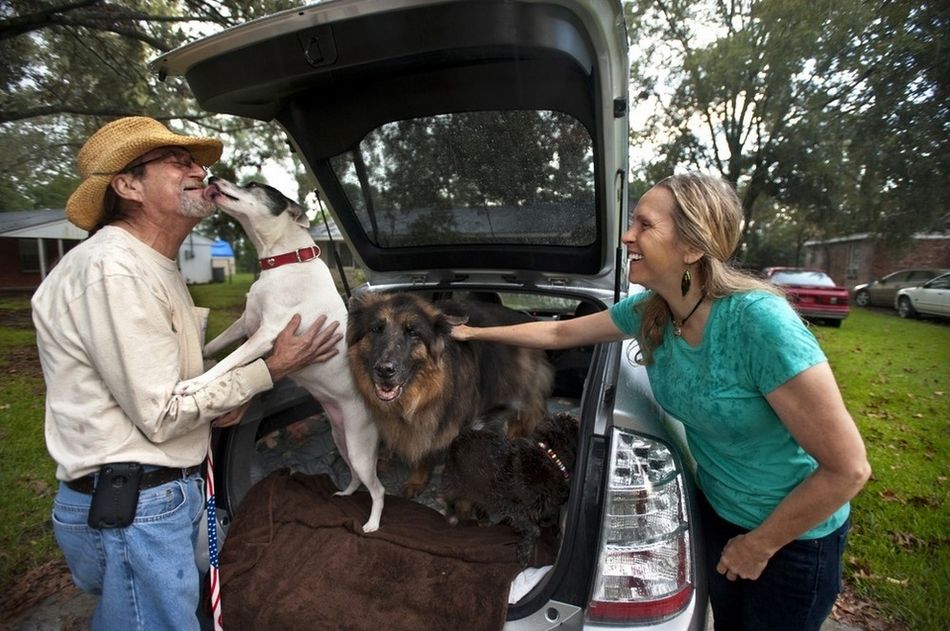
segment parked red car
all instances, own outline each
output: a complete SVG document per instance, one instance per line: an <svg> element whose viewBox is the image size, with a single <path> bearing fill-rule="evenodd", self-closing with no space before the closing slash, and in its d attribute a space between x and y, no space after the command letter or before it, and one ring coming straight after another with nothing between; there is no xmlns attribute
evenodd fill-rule
<svg viewBox="0 0 950 631"><path fill-rule="evenodd" d="M784 290L790 303L802 317L810 321L821 321L838 328L849 314L849 293L846 287L837 285L829 275L822 270L787 267L771 267L763 269L763 276L768 280Z"/></svg>

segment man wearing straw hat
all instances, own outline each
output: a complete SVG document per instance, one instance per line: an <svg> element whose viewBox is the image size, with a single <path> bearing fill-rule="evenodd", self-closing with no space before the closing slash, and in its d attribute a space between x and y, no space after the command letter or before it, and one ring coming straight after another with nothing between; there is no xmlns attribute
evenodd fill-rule
<svg viewBox="0 0 950 631"><path fill-rule="evenodd" d="M102 595L92 619L93 629L198 629L199 580L195 551L204 502L200 467L207 449L210 428L237 424L252 397L303 366L332 357L339 336L336 322L324 328L322 319L298 336L299 315L290 321L267 358L236 369L192 396L172 395L176 383L203 373L202 346L208 309L196 309L174 259L187 234L215 208L204 195L206 168L220 158L223 143L213 138L176 135L152 118L130 117L108 123L91 136L77 155L83 181L67 202L66 218L92 235L65 255L37 290L32 301L40 357L47 388L45 435L60 483L53 509L54 532L78 587Z"/></svg>

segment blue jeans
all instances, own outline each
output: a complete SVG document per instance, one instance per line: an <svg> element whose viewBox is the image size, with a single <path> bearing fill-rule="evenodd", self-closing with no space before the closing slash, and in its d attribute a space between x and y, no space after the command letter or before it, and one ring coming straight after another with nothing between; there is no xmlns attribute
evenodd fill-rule
<svg viewBox="0 0 950 631"><path fill-rule="evenodd" d="M55 536L64 554L75 584L81 590L101 595L91 623L91 629L151 630L156 629L199 630L197 613L200 593L200 575L195 561L198 530L204 508L203 481L198 475L173 481L140 492L136 516L133 523L126 528L94 529L86 525L92 496L74 491L61 482L54 503L52 518Z"/></svg>
<svg viewBox="0 0 950 631"><path fill-rule="evenodd" d="M841 588L842 557L851 520L825 537L809 540L795 540L783 547L771 558L762 574L755 580L738 579L730 581L715 569L727 540L749 531L719 517L700 493L706 553L706 571L709 583L709 594L716 631L818 631L830 613Z"/></svg>

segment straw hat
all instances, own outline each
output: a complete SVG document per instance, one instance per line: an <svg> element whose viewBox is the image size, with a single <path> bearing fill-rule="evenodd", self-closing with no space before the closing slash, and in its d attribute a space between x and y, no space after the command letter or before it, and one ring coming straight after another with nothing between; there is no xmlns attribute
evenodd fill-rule
<svg viewBox="0 0 950 631"><path fill-rule="evenodd" d="M149 117L126 117L111 122L105 125L89 138L79 152L77 160L80 173L84 179L67 201L66 218L79 228L89 231L95 228L104 215L104 197L112 178L133 161L152 150L165 146L180 146L189 150L196 162L204 166L211 166L220 158L223 147L221 141L208 137L181 136L171 132L161 123Z"/></svg>

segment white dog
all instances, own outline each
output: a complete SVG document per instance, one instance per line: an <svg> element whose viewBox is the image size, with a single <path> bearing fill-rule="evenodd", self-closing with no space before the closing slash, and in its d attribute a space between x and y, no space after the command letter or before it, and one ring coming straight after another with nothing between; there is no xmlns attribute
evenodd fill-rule
<svg viewBox="0 0 950 631"><path fill-rule="evenodd" d="M310 326L320 314L327 314L328 322L337 320L344 335L338 354L326 362L312 365L290 376L293 380L312 394L330 418L333 438L351 473L350 485L339 495L351 495L363 482L372 497L371 515L362 530L369 533L378 529L384 500L384 488L377 476L378 430L354 385L348 364L345 337L347 318L346 306L336 289L328 268L318 257L319 252L308 232L309 221L301 207L270 186L252 183L242 188L220 178L210 178L208 195L222 211L237 219L254 245L261 260L262 272L249 291L244 312L238 320L204 347L204 356L209 357L245 337L247 341L201 376L178 384L176 394L191 394L229 371L263 356L271 350L277 336L295 312L301 315L301 329Z"/></svg>

